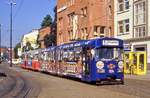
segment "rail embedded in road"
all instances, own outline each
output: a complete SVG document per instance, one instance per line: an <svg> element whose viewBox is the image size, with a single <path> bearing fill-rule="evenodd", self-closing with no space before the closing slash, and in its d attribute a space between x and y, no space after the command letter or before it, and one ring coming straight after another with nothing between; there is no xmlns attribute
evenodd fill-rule
<svg viewBox="0 0 150 98"><path fill-rule="evenodd" d="M11 68L6 67L4 66L0 66L1 71L2 70L0 74L1 74L2 77L7 77L4 79L3 80L0 86L0 98L37 98L37 97L39 93L40 92L36 93L35 91L32 91L36 88L33 88L37 86L35 82L35 84L32 84L30 80L29 81L28 77L24 76L22 73L15 70L15 67ZM38 89L37 87L36 90ZM30 97L33 96L35 97ZM6 73L3 73L4 72Z"/></svg>

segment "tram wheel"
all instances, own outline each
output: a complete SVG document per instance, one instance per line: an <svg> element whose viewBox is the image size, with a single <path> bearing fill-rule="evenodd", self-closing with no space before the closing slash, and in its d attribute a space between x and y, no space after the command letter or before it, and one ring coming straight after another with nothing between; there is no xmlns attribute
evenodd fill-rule
<svg viewBox="0 0 150 98"><path fill-rule="evenodd" d="M121 80L121 84L124 85L124 80Z"/></svg>

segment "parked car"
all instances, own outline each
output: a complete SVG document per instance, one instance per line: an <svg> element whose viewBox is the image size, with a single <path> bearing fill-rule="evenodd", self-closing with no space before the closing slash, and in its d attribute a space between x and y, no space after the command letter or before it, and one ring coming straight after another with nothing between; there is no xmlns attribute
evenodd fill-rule
<svg viewBox="0 0 150 98"><path fill-rule="evenodd" d="M12 59L12 63L15 64L19 64L19 59Z"/></svg>

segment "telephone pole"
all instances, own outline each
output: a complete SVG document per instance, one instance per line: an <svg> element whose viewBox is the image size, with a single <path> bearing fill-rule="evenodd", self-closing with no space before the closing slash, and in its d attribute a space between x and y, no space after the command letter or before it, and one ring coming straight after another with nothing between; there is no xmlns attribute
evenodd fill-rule
<svg viewBox="0 0 150 98"><path fill-rule="evenodd" d="M13 16L13 10L12 9L13 5L15 5L17 4L12 1L10 3L10 67L12 67L12 50L13 52L12 47L12 35L13 31L12 27L13 29L13 23L12 25L13 19L12 14Z"/></svg>
<svg viewBox="0 0 150 98"><path fill-rule="evenodd" d="M0 65L1 63L2 58L1 55L1 48L2 50L1 43L1 23L0 26Z"/></svg>

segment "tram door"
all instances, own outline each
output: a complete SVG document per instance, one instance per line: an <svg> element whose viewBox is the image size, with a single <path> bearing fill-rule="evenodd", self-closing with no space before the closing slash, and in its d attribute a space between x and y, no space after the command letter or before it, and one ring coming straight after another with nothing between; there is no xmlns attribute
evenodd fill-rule
<svg viewBox="0 0 150 98"><path fill-rule="evenodd" d="M88 48L83 48L83 58L82 56L83 64L83 74L87 76L88 75L90 74L90 61L91 63L90 57L89 50L86 49Z"/></svg>

